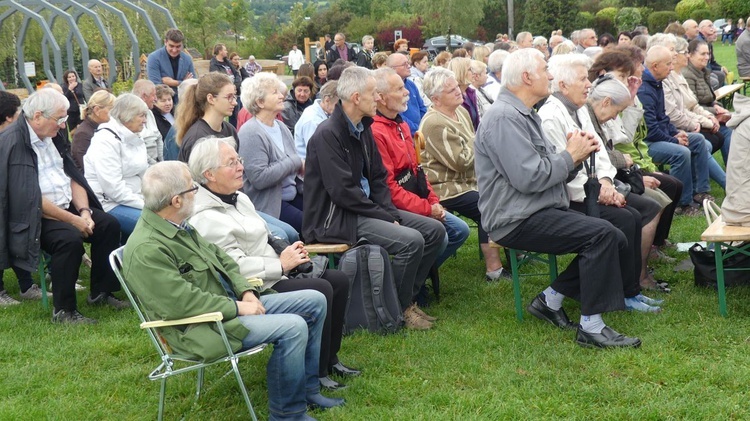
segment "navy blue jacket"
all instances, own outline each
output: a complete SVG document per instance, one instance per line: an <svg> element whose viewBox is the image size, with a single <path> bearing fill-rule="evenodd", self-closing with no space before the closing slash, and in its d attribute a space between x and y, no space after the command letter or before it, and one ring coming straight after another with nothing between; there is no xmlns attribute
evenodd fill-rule
<svg viewBox="0 0 750 421"><path fill-rule="evenodd" d="M678 132L677 128L671 123L669 118L666 114L665 107L664 93L661 81L657 81L647 68L643 73L643 82L638 91L638 97L643 106L644 112L644 118L648 131L644 141L649 143L658 142L662 142L679 143L675 136Z"/></svg>
<svg viewBox="0 0 750 421"><path fill-rule="evenodd" d="M407 110L399 114L408 124L412 134L417 133L422 117L426 114L427 109L420 95L418 88L415 83L407 78L404 81L405 88L409 91L410 95Z"/></svg>

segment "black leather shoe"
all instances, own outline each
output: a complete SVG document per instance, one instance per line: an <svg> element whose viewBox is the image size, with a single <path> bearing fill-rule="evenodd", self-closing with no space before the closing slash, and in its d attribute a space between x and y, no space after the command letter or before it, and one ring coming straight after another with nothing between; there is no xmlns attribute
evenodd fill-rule
<svg viewBox="0 0 750 421"><path fill-rule="evenodd" d="M553 310L546 305L544 294L540 293L537 297L535 297L527 308L528 312L541 320L546 321L562 329L566 329L573 330L578 328L578 325L570 320L562 307L558 310Z"/></svg>
<svg viewBox="0 0 750 421"><path fill-rule="evenodd" d="M327 376L325 377L319 377L319 382L321 387L326 390L331 391L339 390L347 388L347 385L343 384L336 381Z"/></svg>
<svg viewBox="0 0 750 421"><path fill-rule="evenodd" d="M329 369L329 373L344 377L355 377L361 375L361 371L356 369L351 368L346 366L340 362L338 362Z"/></svg>
<svg viewBox="0 0 750 421"><path fill-rule="evenodd" d="M577 333L576 341L580 346L587 347L610 348L620 348L631 347L638 348L641 344L640 339L635 337L628 337L621 334L608 327L605 327L600 334L584 332L579 326Z"/></svg>
<svg viewBox="0 0 750 421"><path fill-rule="evenodd" d="M319 393L311 395L309 395L306 397L308 408L312 410L319 409L323 409L323 410L335 407L345 405L345 400L341 398L330 398L326 397Z"/></svg>

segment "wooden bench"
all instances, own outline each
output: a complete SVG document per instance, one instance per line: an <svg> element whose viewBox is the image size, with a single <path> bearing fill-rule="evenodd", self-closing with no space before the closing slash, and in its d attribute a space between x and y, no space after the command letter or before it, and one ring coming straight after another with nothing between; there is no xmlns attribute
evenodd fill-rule
<svg viewBox="0 0 750 421"><path fill-rule="evenodd" d="M345 252L351 248L348 244L334 244L314 243L312 244L305 244L305 249L310 253L320 254L324 254L328 256L328 267L331 269L335 269L334 258L336 254L340 254Z"/></svg>
<svg viewBox="0 0 750 421"><path fill-rule="evenodd" d="M720 216L711 223L709 227L702 233L701 240L714 244L717 278L717 285L720 314L725 317L728 315L726 305L726 296L723 264L725 260L740 253L745 254L750 254L750 227L732 226L728 226ZM740 269L736 268L735 270L750 270L750 267ZM740 242L740 245L732 245L733 242Z"/></svg>
<svg viewBox="0 0 750 421"><path fill-rule="evenodd" d="M538 273L520 274L520 267L525 264L534 261L542 262L548 265L548 274L550 278L550 283L554 281L558 276L557 257L555 254L538 252L524 251L506 247L509 254L511 267L513 288L516 317L518 321L523 321L523 308L520 287L520 276L539 276L546 273ZM502 247L490 239L490 247L495 248Z"/></svg>
<svg viewBox="0 0 750 421"><path fill-rule="evenodd" d="M725 109L731 109L732 103L733 95L745 86L743 83L736 83L738 84L727 85L723 86L716 90L714 92L716 96L716 100L721 102Z"/></svg>
<svg viewBox="0 0 750 421"><path fill-rule="evenodd" d="M747 96L747 88L750 87L750 76L743 76L745 77L740 77L740 81L742 82L743 86L743 95Z"/></svg>

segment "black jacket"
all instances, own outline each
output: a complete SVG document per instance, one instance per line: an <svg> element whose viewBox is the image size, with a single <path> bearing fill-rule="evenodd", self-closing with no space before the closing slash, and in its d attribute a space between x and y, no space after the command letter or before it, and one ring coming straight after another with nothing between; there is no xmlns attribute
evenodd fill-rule
<svg viewBox="0 0 750 421"><path fill-rule="evenodd" d="M21 116L13 124L0 134L0 205L0 268L6 269L12 265L31 272L36 271L39 257L42 210L42 194L39 186L37 157L31 145L29 131L25 117ZM64 170L68 176L86 189L89 201L89 207L101 210L101 206L82 173L77 168L70 154L70 143L62 131L52 140L63 158Z"/></svg>
<svg viewBox="0 0 750 421"><path fill-rule="evenodd" d="M366 117L361 121L365 128L359 140L351 134L346 117L339 103L329 119L320 124L308 143L304 189L305 202L302 235L306 242L342 243L353 244L357 241L357 215L384 220L389 222L400 221L398 211L392 203L390 191L386 183L386 171L371 132L372 118ZM364 195L360 181L363 174L368 179L371 192L369 198Z"/></svg>
<svg viewBox="0 0 750 421"><path fill-rule="evenodd" d="M284 108L281 115L283 121L292 134L294 134L294 129L297 122L306 108L314 104L312 95L304 104L299 102L294 95L294 89L293 87L285 99L284 104Z"/></svg>
<svg viewBox="0 0 750 421"><path fill-rule="evenodd" d="M327 64L329 71L335 62L335 61L341 58L338 51L336 46L334 45L328 50L327 59ZM347 45L348 55L348 61L356 63L357 59L357 55L353 48Z"/></svg>
<svg viewBox="0 0 750 421"><path fill-rule="evenodd" d="M166 139L168 133L172 126L172 125L164 116L159 108L154 106L151 110L157 125L159 132L161 133L162 139Z"/></svg>

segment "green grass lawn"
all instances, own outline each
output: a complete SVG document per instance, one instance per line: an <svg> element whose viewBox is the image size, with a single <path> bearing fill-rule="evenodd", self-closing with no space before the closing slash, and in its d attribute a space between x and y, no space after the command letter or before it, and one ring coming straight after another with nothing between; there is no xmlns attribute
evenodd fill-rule
<svg viewBox="0 0 750 421"><path fill-rule="evenodd" d="M654 295L667 301L662 314L618 313L605 315L606 322L623 333L639 336L644 343L640 349L604 351L579 348L574 342L574 333L558 331L528 315L520 324L515 318L510 283L485 284L483 263L478 260L475 230L465 246L442 268L442 300L427 311L440 318L435 329L425 332L405 332L385 337L361 332L346 338L340 356L344 363L363 370L364 376L348 381L349 389L333 394L348 399L345 407L313 414L323 420L441 420L570 419L577 420L666 419L750 419L747 388L750 383L749 345L750 288L729 289L728 300L729 318L719 317L716 291L693 287L692 272L674 272L671 265L655 265L657 277L672 283L672 294ZM0 310L0 420L143 420L156 418L159 386L145 377L157 364L156 355L131 310L119 312L87 306L84 292L78 296L81 312L100 321L94 326L61 326L50 324L50 313L34 302ZM169 382L166 419L213 420L248 419L234 377L219 378L223 372L216 367L207 373L207 389L198 404L192 407L194 375L175 378ZM243 361L241 367L260 418L268 417L265 387L265 367L270 349ZM703 218L676 217L670 237L673 242L696 242L707 224ZM544 276L525 278L522 284L524 306L549 283ZM728 67L736 67L724 53L733 53L733 48L717 46L718 61ZM18 288L11 271L6 271L5 280L10 294L17 296ZM565 308L575 321L580 314L576 303L566 299ZM713 184L713 194L723 198L723 191ZM682 261L687 253L668 252Z"/></svg>

